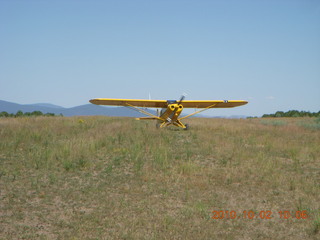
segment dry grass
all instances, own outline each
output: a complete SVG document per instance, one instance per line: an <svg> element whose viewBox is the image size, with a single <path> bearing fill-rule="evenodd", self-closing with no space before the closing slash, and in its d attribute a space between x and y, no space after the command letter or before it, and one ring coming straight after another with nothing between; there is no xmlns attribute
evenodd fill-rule
<svg viewBox="0 0 320 240"><path fill-rule="evenodd" d="M320 239L320 134L318 123L313 119L254 119L241 120L229 119L190 119L191 131L172 129L155 130L154 122L142 122L127 118L87 117L79 118L40 118L0 119L0 239L272 239ZM272 211L272 219L212 219L214 210L235 211L239 217L245 211ZM307 210L309 219L281 219L278 211L288 211L293 212Z"/></svg>

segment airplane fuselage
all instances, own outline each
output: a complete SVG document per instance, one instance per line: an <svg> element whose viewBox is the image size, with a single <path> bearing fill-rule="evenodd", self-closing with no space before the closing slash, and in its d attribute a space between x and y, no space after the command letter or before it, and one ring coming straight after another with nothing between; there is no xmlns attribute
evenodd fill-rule
<svg viewBox="0 0 320 240"><path fill-rule="evenodd" d="M182 128L186 128L186 126L181 122L178 119L181 113L182 113L183 107L181 104L177 103L170 103L170 101L168 101L168 105L167 108L162 109L162 110L160 113L159 119L160 127L164 127L171 124L182 127Z"/></svg>

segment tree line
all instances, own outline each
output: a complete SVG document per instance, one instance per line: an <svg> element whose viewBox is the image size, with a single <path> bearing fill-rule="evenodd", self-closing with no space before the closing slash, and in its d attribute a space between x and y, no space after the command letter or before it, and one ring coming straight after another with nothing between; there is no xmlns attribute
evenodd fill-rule
<svg viewBox="0 0 320 240"><path fill-rule="evenodd" d="M320 117L320 111L318 112L301 111L295 110L291 110L286 112L280 111L275 112L277 113L271 114L265 114L261 117L263 118L274 117Z"/></svg>
<svg viewBox="0 0 320 240"><path fill-rule="evenodd" d="M40 111L27 112L23 113L23 112L19 110L20 111L16 111L18 112L14 114L12 113L8 113L4 111L0 112L0 117L23 117L40 116L58 116L53 113L45 113L45 114ZM57 115L60 116L64 116L61 114Z"/></svg>

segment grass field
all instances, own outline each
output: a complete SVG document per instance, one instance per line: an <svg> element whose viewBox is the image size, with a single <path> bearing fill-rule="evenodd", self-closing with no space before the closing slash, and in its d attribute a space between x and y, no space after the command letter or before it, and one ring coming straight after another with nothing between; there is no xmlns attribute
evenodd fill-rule
<svg viewBox="0 0 320 240"><path fill-rule="evenodd" d="M137 121L127 118L88 117L37 117L33 118L0 118L0 239L320 239L320 121L313 118L281 119L191 119L187 122L192 126L189 132L174 128L156 130L154 122Z"/></svg>

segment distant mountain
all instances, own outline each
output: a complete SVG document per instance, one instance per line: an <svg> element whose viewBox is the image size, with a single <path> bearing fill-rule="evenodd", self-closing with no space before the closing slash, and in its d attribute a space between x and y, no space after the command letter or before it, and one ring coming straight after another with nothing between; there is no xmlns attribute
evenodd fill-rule
<svg viewBox="0 0 320 240"><path fill-rule="evenodd" d="M35 106L45 107L54 108L63 108L63 107L56 105L48 103L37 103L35 104L27 104L26 106L30 105Z"/></svg>
<svg viewBox="0 0 320 240"><path fill-rule="evenodd" d="M61 112L64 116L86 116L99 115L110 116L131 117L141 117L145 116L145 115L128 108L129 107L114 107L100 106L92 104L85 104L87 105L83 105L71 108L62 109ZM147 110L153 114L157 114L156 113L155 111Z"/></svg>
<svg viewBox="0 0 320 240"><path fill-rule="evenodd" d="M62 114L65 116L87 116L94 115L115 116L136 117L140 117L145 116L140 113L126 107L108 107L89 104L79 106L70 108L64 108L56 105L44 103L36 104L28 104L24 105L0 100L0 112L4 111L6 112L15 114L16 112L20 110L23 112L27 112L40 111L45 114L46 113L53 113L57 115ZM156 114L155 111L147 110L154 114Z"/></svg>
<svg viewBox="0 0 320 240"><path fill-rule="evenodd" d="M232 115L225 118L239 119L245 119L249 116L243 115Z"/></svg>

